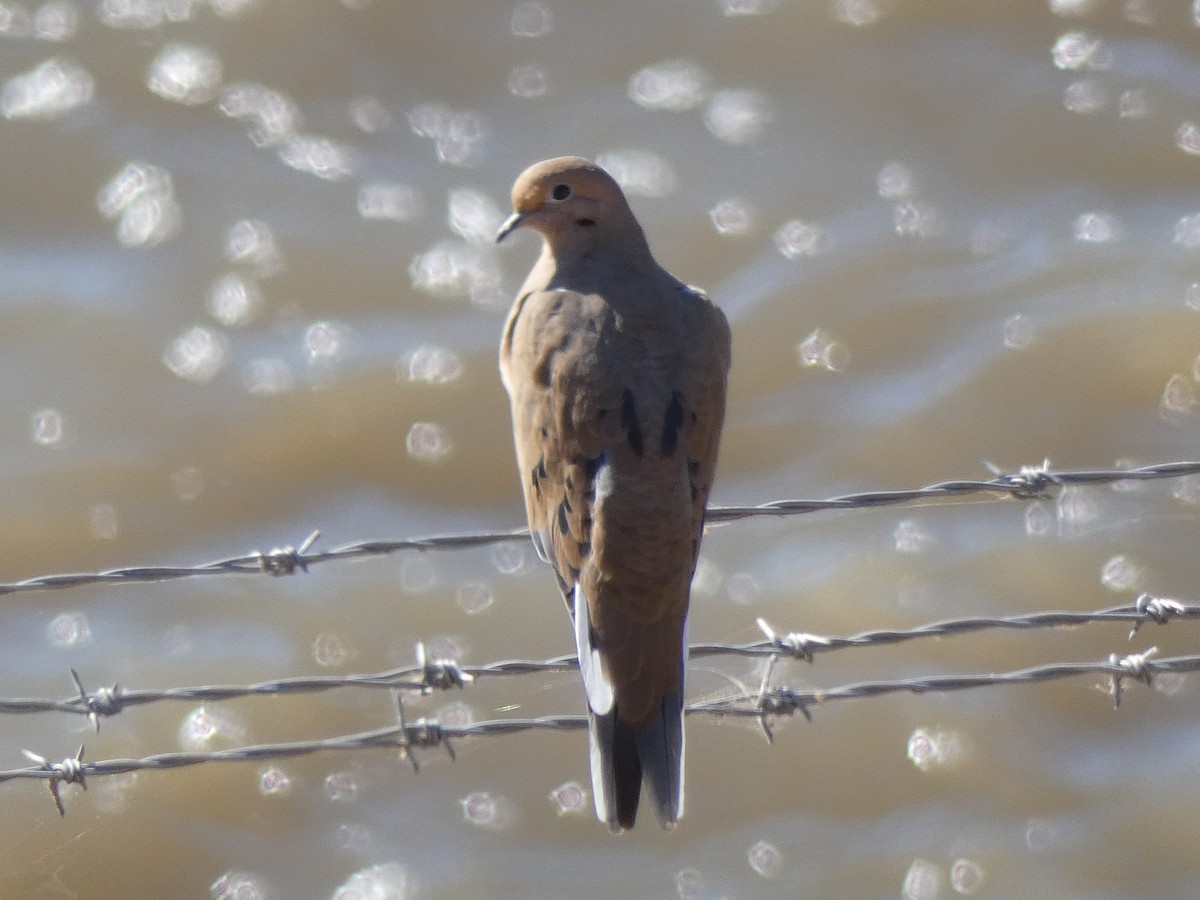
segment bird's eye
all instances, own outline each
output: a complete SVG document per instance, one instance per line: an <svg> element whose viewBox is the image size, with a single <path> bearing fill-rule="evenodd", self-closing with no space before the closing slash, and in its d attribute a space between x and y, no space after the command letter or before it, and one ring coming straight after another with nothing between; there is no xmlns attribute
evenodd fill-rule
<svg viewBox="0 0 1200 900"><path fill-rule="evenodd" d="M561 202L569 198L572 193L570 186L564 183L559 183L553 187L550 196L552 200Z"/></svg>

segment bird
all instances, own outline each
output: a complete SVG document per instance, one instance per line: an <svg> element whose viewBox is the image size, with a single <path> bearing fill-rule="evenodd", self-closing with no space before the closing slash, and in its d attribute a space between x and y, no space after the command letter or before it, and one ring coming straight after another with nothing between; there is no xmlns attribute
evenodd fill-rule
<svg viewBox="0 0 1200 900"><path fill-rule="evenodd" d="M726 317L704 292L677 279L656 262L618 181L596 163L570 155L535 163L518 176L511 193L513 211L497 232L498 243L520 228L538 233L542 251L520 290L504 325L499 357L501 379L510 401L516 457L531 537L538 555L552 565L572 622L587 702L592 790L597 818L616 834L634 827L644 781L659 825L673 830L684 810L684 689L690 584L696 567L725 413L732 336Z"/></svg>

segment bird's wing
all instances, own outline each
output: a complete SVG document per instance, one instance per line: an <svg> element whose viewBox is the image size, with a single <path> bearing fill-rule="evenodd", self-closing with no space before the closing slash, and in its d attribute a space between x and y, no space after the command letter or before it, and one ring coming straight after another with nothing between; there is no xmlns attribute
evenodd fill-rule
<svg viewBox="0 0 1200 900"><path fill-rule="evenodd" d="M685 661L684 632L690 587L702 536L705 510L715 471L725 407L726 382L730 355L729 330L723 314L701 293L671 286L656 294L656 307L671 309L664 332L627 354L647 358L643 366L628 361L624 368L634 374L624 382L619 422L623 425L610 449L616 487L594 514L592 545L596 566L584 568L584 587L591 604L592 623L600 648L619 648L606 655L622 715L637 723L654 713L660 698L681 689L681 664Z"/></svg>
<svg viewBox="0 0 1200 900"><path fill-rule="evenodd" d="M576 620L581 666L592 709L603 714L613 705L612 688L597 650L590 643L590 626L586 606L579 608L576 586L591 558L597 480L605 474L621 393L621 379L601 344L600 335L610 311L599 297L566 291L534 291L519 298L510 315L501 346L500 364L502 379L510 397L518 468L521 476L528 522L539 554L553 565L569 611Z"/></svg>
<svg viewBox="0 0 1200 900"><path fill-rule="evenodd" d="M520 298L509 318L501 348L501 373L512 402L514 432L529 524L540 553L552 563L576 623L582 657L589 646L601 665L601 677L589 676L587 659L582 662L592 708L602 712L605 686L617 692L622 713L634 721L644 718L662 695L679 686L680 641L724 413L725 382L729 361L729 331L723 315L701 294L673 285L662 285L652 324L626 320L599 296L565 291L534 291ZM589 622L578 622L575 585L582 584Z"/></svg>
<svg viewBox="0 0 1200 900"><path fill-rule="evenodd" d="M683 433L683 444L686 449L690 491L692 499L692 525L695 544L694 555L698 553L708 498L714 480L725 414L727 379L731 361L731 331L725 315L706 295L694 288L688 288L690 299L688 310L691 352L681 378L685 400L685 414L688 420Z"/></svg>

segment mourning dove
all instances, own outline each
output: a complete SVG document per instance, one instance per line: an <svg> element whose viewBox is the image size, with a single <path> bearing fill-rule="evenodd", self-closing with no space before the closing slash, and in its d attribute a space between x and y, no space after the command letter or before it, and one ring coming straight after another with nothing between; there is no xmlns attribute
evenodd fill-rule
<svg viewBox="0 0 1200 900"><path fill-rule="evenodd" d="M518 177L512 191L513 214L501 227L496 241L523 227L541 235L544 247L508 315L500 350L500 373L511 403L516 453L529 525L538 554L553 566L573 622L588 706L591 771L596 814L614 833L633 827L645 779L661 826L671 829L684 811L683 704L689 594L718 453L730 359L730 330L724 315L701 291L681 283L657 264L616 180L583 157L563 157L535 164Z"/></svg>

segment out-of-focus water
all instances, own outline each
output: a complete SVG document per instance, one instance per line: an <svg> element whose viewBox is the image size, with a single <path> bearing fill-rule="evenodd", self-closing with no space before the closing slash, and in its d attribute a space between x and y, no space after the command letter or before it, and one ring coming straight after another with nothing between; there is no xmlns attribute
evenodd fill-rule
<svg viewBox="0 0 1200 900"><path fill-rule="evenodd" d="M1200 456L1200 11L1166 0L1053 0L1023 4L925 0L435 3L358 0L4 0L0 15L0 580L134 564L187 564L300 541L319 526L321 544L517 527L523 518L495 352L505 308L537 251L531 236L492 246L513 176L534 160L570 152L600 158L624 182L661 262L720 301L735 331L730 407L715 502L729 504L905 487L1049 460L1060 468L1108 467ZM648 823L615 839L590 814L559 814L550 792L588 777L583 733L542 732L459 743L456 762L429 750L417 775L391 751L347 752L102 778L63 789L64 819L39 782L3 783L2 897L859 897L1184 898L1200 894L1193 824L1200 795L1200 699L1193 678L1129 686L1119 710L1084 677L1058 683L828 704L777 728L773 746L752 727L697 718L689 725L688 816L667 836ZM417 640L473 663L569 652L572 636L551 576L525 544L323 565L295 578L228 577L17 594L0 605L0 696L69 697L73 666L88 684L154 688L382 670L411 661ZM709 533L693 601L692 640L748 642L761 615L780 629L840 635L965 615L1100 609L1146 592L1197 600L1200 485L1188 480L1080 490L1037 506L993 499L741 522ZM338 691L284 698L151 704L91 726L62 714L5 717L0 768L24 766L23 747L60 760L85 742L88 761L316 738L386 727L395 717L386 691ZM1127 626L994 633L832 654L775 669L777 683L823 687L869 678L998 671L1145 649L1194 653L1197 629L1181 622L1127 636ZM577 676L567 673L495 680L408 702L408 714L482 718L583 711ZM694 662L689 687L696 699L760 680L754 661L710 658ZM923 771L910 760L909 744L941 752ZM481 827L469 815L495 806L496 821Z"/></svg>

